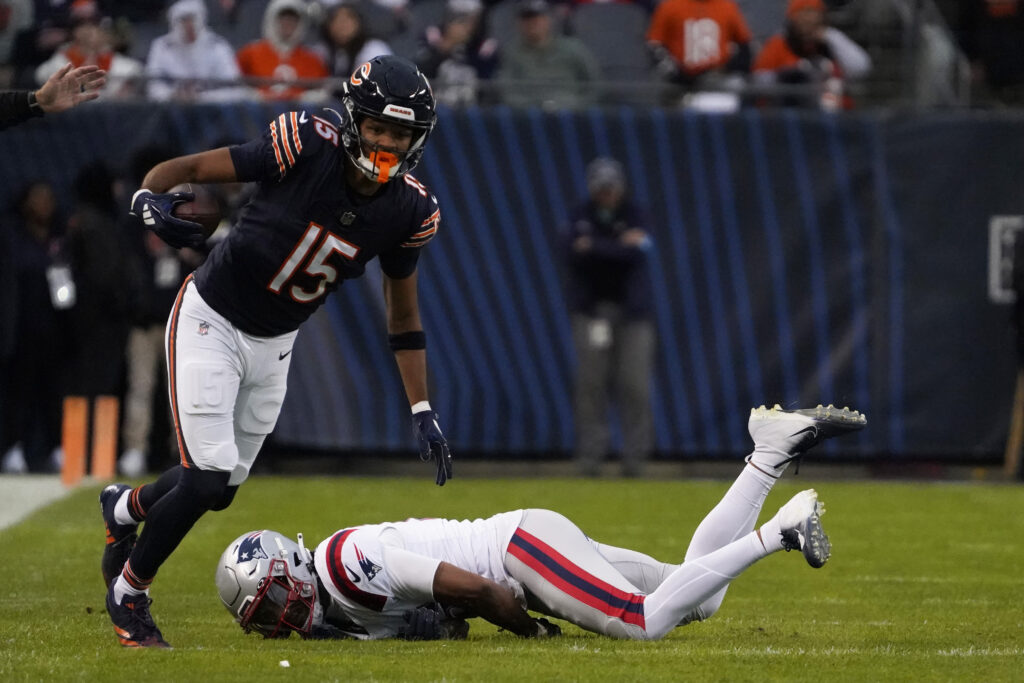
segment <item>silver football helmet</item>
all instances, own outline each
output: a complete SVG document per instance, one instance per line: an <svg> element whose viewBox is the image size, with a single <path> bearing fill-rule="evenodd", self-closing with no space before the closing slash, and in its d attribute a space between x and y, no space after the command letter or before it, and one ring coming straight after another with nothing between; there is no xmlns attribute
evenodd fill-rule
<svg viewBox="0 0 1024 683"><path fill-rule="evenodd" d="M215 577L217 588L222 602L246 632L256 631L267 638L286 638L294 630L304 636L310 634L315 614L320 610L317 598L312 554L303 546L301 533L297 542L275 531L261 530L244 534L233 541L220 557Z"/></svg>

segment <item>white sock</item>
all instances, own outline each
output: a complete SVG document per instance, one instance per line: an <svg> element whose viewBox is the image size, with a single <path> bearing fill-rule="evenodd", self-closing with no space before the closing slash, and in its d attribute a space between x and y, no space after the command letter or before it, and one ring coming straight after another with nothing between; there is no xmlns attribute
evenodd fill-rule
<svg viewBox="0 0 1024 683"><path fill-rule="evenodd" d="M747 462L755 465L765 471L767 475L781 477L784 472L787 468L790 460L793 456L787 452L765 445L755 445L754 451L746 458Z"/></svg>
<svg viewBox="0 0 1024 683"><path fill-rule="evenodd" d="M142 594L147 595L149 594L149 589L147 589L141 593L130 586L122 574L119 576L114 585L114 599L116 604L120 604L126 594L134 595L138 595Z"/></svg>
<svg viewBox="0 0 1024 683"><path fill-rule="evenodd" d="M782 542L782 530L777 515L760 527L758 534L761 542L765 550L766 554L776 552L783 549Z"/></svg>
<svg viewBox="0 0 1024 683"><path fill-rule="evenodd" d="M753 530L765 500L777 479L748 464L744 468L718 504L708 514L695 531L685 556L686 560L702 557L728 544Z"/></svg>
<svg viewBox="0 0 1024 683"><path fill-rule="evenodd" d="M644 607L645 629L649 638L658 639L689 617L698 606L723 589L746 568L768 554L755 532L751 533L707 555L687 561L665 579L659 588L645 598Z"/></svg>
<svg viewBox="0 0 1024 683"><path fill-rule="evenodd" d="M131 492L131 488L123 492L115 505L114 514L115 522L119 524L139 524L130 514L128 510L128 498Z"/></svg>

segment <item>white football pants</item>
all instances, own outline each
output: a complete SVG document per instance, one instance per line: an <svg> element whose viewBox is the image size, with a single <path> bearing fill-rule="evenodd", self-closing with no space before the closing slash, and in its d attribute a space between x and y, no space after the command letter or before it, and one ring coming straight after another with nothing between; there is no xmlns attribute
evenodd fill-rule
<svg viewBox="0 0 1024 683"><path fill-rule="evenodd" d="M168 321L165 337L170 398L178 443L183 466L231 473L229 485L237 485L244 481L266 437L274 428L282 406L296 332L267 338L244 334L204 302L189 275L180 291Z"/></svg>
<svg viewBox="0 0 1024 683"><path fill-rule="evenodd" d="M753 529L760 509L773 481L747 466L720 502L703 521L695 533L683 565L667 564L635 551L602 544L588 538L574 523L556 512L538 509L526 510L505 554L507 572L525 588L529 608L574 623L582 628L614 637L647 640L659 639L677 626L710 617L719 607L729 583L754 562L769 554Z"/></svg>

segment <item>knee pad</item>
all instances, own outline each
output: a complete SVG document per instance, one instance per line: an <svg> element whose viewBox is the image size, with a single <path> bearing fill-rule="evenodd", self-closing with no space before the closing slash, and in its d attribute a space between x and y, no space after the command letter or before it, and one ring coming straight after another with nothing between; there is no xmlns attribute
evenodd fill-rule
<svg viewBox="0 0 1024 683"><path fill-rule="evenodd" d="M222 500L228 488L230 473L212 470L200 470L193 468L183 468L178 486L182 488L198 506L205 510L214 509Z"/></svg>
<svg viewBox="0 0 1024 683"><path fill-rule="evenodd" d="M220 511L226 509L231 503L239 487L236 485L234 486L227 486L223 492L220 498L214 506L209 509L212 511Z"/></svg>

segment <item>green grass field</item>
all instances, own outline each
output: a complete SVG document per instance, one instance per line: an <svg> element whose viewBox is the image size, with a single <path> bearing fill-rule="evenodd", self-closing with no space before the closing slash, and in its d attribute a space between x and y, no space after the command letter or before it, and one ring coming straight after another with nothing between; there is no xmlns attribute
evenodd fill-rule
<svg viewBox="0 0 1024 683"><path fill-rule="evenodd" d="M99 486L86 486L0 534L5 582L0 594L0 680L207 681L300 680L305 681L698 680L1005 681L1024 679L1024 546L1024 488L983 484L832 482L787 476L770 496L764 519L800 488L816 487L829 510L823 522L833 541L833 557L823 570L811 570L798 553L779 553L757 564L735 582L714 619L682 628L660 642L621 642L587 633L563 623L564 637L546 642L521 640L474 619L468 641L451 643L267 641L243 634L219 602L212 579L216 561L228 542L244 531L269 527L290 535L302 531L311 545L342 526L416 516L476 517L519 507L548 507L564 513L600 541L638 549L665 560L681 559L693 529L729 484L721 481L638 481L551 479L458 479L442 489L423 478L254 478L244 485L231 509L205 516L163 568L152 590L154 616L174 651L126 650L118 645L105 613L99 561L104 535L97 502Z"/></svg>

